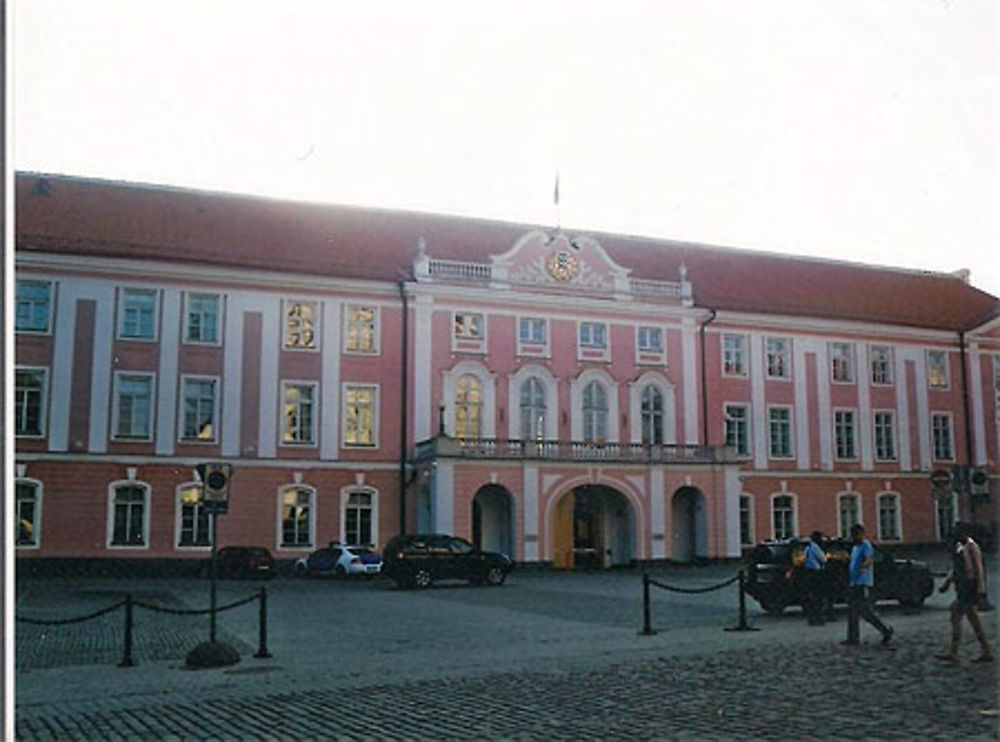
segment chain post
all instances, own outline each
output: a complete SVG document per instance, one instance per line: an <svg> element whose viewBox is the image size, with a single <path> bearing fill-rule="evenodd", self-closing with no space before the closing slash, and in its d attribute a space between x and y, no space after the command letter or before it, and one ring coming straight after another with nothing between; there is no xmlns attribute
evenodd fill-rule
<svg viewBox="0 0 1000 742"><path fill-rule="evenodd" d="M268 651L267 644L267 593L265 587L261 587L259 598L259 645L257 653L253 656L257 658L268 658L272 656Z"/></svg>
<svg viewBox="0 0 1000 742"><path fill-rule="evenodd" d="M655 633L651 627L650 585L650 579L644 565L642 573L643 595L643 628L640 632L641 635L651 635Z"/></svg>
<svg viewBox="0 0 1000 742"><path fill-rule="evenodd" d="M724 629L727 631L758 631L759 629L749 625L747 618L745 590L745 570L741 569L738 574L739 594L739 618L737 627Z"/></svg>
<svg viewBox="0 0 1000 742"><path fill-rule="evenodd" d="M122 660L118 666L121 667L129 667L134 666L133 656L133 604L131 594L127 594L125 601L125 616L124 639L124 652Z"/></svg>

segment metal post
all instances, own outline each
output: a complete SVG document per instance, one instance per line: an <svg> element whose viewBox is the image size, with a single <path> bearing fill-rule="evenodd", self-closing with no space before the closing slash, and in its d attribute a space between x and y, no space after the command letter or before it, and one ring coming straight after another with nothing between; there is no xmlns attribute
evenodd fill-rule
<svg viewBox="0 0 1000 742"><path fill-rule="evenodd" d="M216 642L216 581L215 568L216 554L217 532L217 512L213 509L211 516L211 529L212 533L211 544L210 575L210 642Z"/></svg>
<svg viewBox="0 0 1000 742"><path fill-rule="evenodd" d="M738 576L739 594L739 621L736 627L724 629L727 631L757 631L760 629L750 626L747 620L745 588L745 570L741 569Z"/></svg>
<svg viewBox="0 0 1000 742"><path fill-rule="evenodd" d="M267 646L267 597L266 588L261 587L259 601L259 645L257 653L253 656L257 658L268 658L272 656L268 651Z"/></svg>
<svg viewBox="0 0 1000 742"><path fill-rule="evenodd" d="M130 667L134 665L132 654L133 646L133 611L132 596L128 594L125 600L125 617L124 640L124 652L122 660L118 666L121 667Z"/></svg>
<svg viewBox="0 0 1000 742"><path fill-rule="evenodd" d="M650 579L644 567L642 573L643 595L643 628L640 633L642 635L651 635L655 633L651 627L650 587Z"/></svg>

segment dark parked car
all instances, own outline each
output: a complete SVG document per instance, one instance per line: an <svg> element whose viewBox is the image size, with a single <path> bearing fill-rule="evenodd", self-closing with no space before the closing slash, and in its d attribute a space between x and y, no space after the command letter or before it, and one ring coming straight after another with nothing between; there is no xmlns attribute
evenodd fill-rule
<svg viewBox="0 0 1000 742"><path fill-rule="evenodd" d="M418 534L394 537L384 548L382 572L392 579L401 587L427 588L436 580L453 579L467 580L476 585L502 585L513 566L512 560L503 554L481 550L465 539L441 534Z"/></svg>
<svg viewBox="0 0 1000 742"><path fill-rule="evenodd" d="M217 577L230 578L249 577L256 576L269 577L273 575L275 568L275 562L270 552L263 547L228 546L220 549L216 552L215 572Z"/></svg>
<svg viewBox="0 0 1000 742"><path fill-rule="evenodd" d="M749 595L758 601L765 612L779 615L787 606L804 605L806 593L803 562L805 542L792 539L765 542L755 547L747 557L748 564L746 590ZM875 546L874 600L897 600L903 607L918 608L934 590L933 578L927 565L923 562L896 558ZM826 592L835 604L847 602L847 571L852 545L847 539L829 539L821 544L827 556L827 565L823 573L826 584Z"/></svg>

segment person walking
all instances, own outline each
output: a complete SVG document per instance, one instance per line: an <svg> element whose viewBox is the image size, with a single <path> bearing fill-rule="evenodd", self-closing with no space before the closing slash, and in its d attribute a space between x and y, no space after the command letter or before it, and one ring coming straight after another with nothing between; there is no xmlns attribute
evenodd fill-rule
<svg viewBox="0 0 1000 742"><path fill-rule="evenodd" d="M971 537L968 524L960 522L955 526L955 547L952 557L953 565L939 589L942 593L946 591L951 583L955 584L956 596L950 607L952 630L951 643L948 651L935 656L945 661L958 662L963 618L968 619L981 646L981 654L974 662L994 662L995 655L983 628L977 609L980 599L986 594L985 577L981 551L978 545Z"/></svg>
<svg viewBox="0 0 1000 742"><path fill-rule="evenodd" d="M806 540L806 545L804 551L804 585L806 592L804 603L804 607L809 625L813 626L824 625L823 617L827 600L827 592L825 584L825 576L826 555L820 544L824 534L815 530Z"/></svg>
<svg viewBox="0 0 1000 742"><path fill-rule="evenodd" d="M858 645L860 638L860 617L864 619L882 634L882 644L888 644L893 637L894 629L882 622L874 612L872 604L872 590L874 586L874 547L865 537L865 528L860 524L854 524L850 531L853 543L848 572L849 609L848 616L848 630L847 639L842 643L848 645Z"/></svg>

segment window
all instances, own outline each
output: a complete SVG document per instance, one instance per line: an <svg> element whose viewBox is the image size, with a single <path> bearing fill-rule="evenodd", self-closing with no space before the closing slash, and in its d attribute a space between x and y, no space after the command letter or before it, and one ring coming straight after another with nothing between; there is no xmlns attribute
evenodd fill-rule
<svg viewBox="0 0 1000 742"><path fill-rule="evenodd" d="M195 377L184 377L182 381L182 440L193 442L215 442L217 438L217 380L213 378Z"/></svg>
<svg viewBox="0 0 1000 742"><path fill-rule="evenodd" d="M353 492L348 495L344 508L344 530L343 537L346 545L355 546L374 546L373 533L373 495L363 492Z"/></svg>
<svg viewBox="0 0 1000 742"><path fill-rule="evenodd" d="M545 390L542 381L536 377L531 377L522 384L520 392L520 436L522 441L540 441L544 439L545 433L546 407Z"/></svg>
<svg viewBox="0 0 1000 742"><path fill-rule="evenodd" d="M946 413L934 413L931 420L932 428L933 456L937 460L953 460L954 454L952 435L951 416Z"/></svg>
<svg viewBox="0 0 1000 742"><path fill-rule="evenodd" d="M786 379L790 377L790 341L785 338L765 338L765 347L766 374L768 378L777 379Z"/></svg>
<svg viewBox="0 0 1000 742"><path fill-rule="evenodd" d="M146 547L148 486L142 484L130 482L112 485L111 502L111 525L110 546L125 547Z"/></svg>
<svg viewBox="0 0 1000 742"><path fill-rule="evenodd" d="M529 344L544 345L547 341L546 324L546 320L538 318L520 318L519 323L519 332L518 336L520 344Z"/></svg>
<svg viewBox="0 0 1000 742"><path fill-rule="evenodd" d="M831 372L833 381L843 383L852 383L854 380L853 346L848 343L835 342L830 344Z"/></svg>
<svg viewBox="0 0 1000 742"><path fill-rule="evenodd" d="M343 437L345 446L372 447L376 446L376 415L377 387L365 385L346 385L344 391L344 426Z"/></svg>
<svg viewBox="0 0 1000 742"><path fill-rule="evenodd" d="M121 294L119 337L125 339L154 340L156 336L157 291L149 289L135 289L123 288Z"/></svg>
<svg viewBox="0 0 1000 742"><path fill-rule="evenodd" d="M287 301L285 305L285 327L284 348L290 350L312 350L318 348L318 335L317 331L318 315L318 303L313 301Z"/></svg>
<svg viewBox="0 0 1000 742"><path fill-rule="evenodd" d="M876 411L873 415L875 458L880 461L891 461L896 458L895 441L895 426L894 413L890 411Z"/></svg>
<svg viewBox="0 0 1000 742"><path fill-rule="evenodd" d="M591 322L581 322L579 326L579 346L587 348L597 348L602 349L607 347L607 329L605 323Z"/></svg>
<svg viewBox="0 0 1000 742"><path fill-rule="evenodd" d="M643 445L661 445L663 441L663 396L659 389L652 385L648 385L642 390L641 403L642 439Z"/></svg>
<svg viewBox="0 0 1000 742"><path fill-rule="evenodd" d="M185 332L185 342L193 343L215 344L219 342L219 313L220 299L218 295L208 294L187 294L187 301Z"/></svg>
<svg viewBox="0 0 1000 742"><path fill-rule="evenodd" d="M46 281L24 280L18 280L16 286L15 328L17 332L49 333L50 328L51 304L51 283Z"/></svg>
<svg viewBox="0 0 1000 742"><path fill-rule="evenodd" d="M738 376L745 376L747 373L746 360L746 336L738 335L725 334L722 339L723 345L723 371L724 375Z"/></svg>
<svg viewBox="0 0 1000 742"><path fill-rule="evenodd" d="M33 481L20 479L16 481L15 494L15 530L14 541L17 547L39 547L39 538L38 529L40 522L40 484Z"/></svg>
<svg viewBox="0 0 1000 742"><path fill-rule="evenodd" d="M181 487L178 492L178 547L210 547L210 532L209 515L202 503L202 486L196 482Z"/></svg>
<svg viewBox="0 0 1000 742"><path fill-rule="evenodd" d="M117 373L115 377L116 392L114 399L114 415L113 438L119 440L134 440L139 441L150 440L152 436L153 402L153 375L147 374Z"/></svg>
<svg viewBox="0 0 1000 742"><path fill-rule="evenodd" d="M948 542L952 541L954 534L954 526L958 519L957 498L951 495L936 500L937 530L938 540Z"/></svg>
<svg viewBox="0 0 1000 742"><path fill-rule="evenodd" d="M315 432L317 385L312 383L283 382L283 397L284 413L282 437L283 443L292 445L299 444L312 444L316 443Z"/></svg>
<svg viewBox="0 0 1000 742"><path fill-rule="evenodd" d="M663 342L663 332L661 328L654 327L641 326L637 328L637 346L640 352L661 353L664 347Z"/></svg>
<svg viewBox="0 0 1000 742"><path fill-rule="evenodd" d="M312 545L311 527L313 489L304 487L293 487L281 491L281 541L280 546L286 548L295 548L308 547Z"/></svg>
<svg viewBox="0 0 1000 742"><path fill-rule="evenodd" d="M481 434L482 387L478 378L468 374L461 377L458 381L456 389L455 410L455 434L458 439L477 440Z"/></svg>
<svg viewBox="0 0 1000 742"><path fill-rule="evenodd" d="M855 414L854 410L835 410L834 415L834 438L836 459L853 459L857 457L856 446L856 437Z"/></svg>
<svg viewBox="0 0 1000 742"><path fill-rule="evenodd" d="M840 537L848 537L852 526L860 522L859 509L859 499L857 495L851 494L842 494L838 497L839 529Z"/></svg>
<svg viewBox="0 0 1000 742"><path fill-rule="evenodd" d="M42 437L44 433L45 412L44 407L45 395L46 369L17 368L15 374L14 417L15 435L19 437Z"/></svg>
<svg viewBox="0 0 1000 742"><path fill-rule="evenodd" d="M794 537L795 533L794 516L794 498L790 495L779 495L772 498L772 522L773 538L778 539L785 539Z"/></svg>
<svg viewBox="0 0 1000 742"><path fill-rule="evenodd" d="M745 495L741 495L739 500L740 544L743 546L752 546L755 542L753 532L752 507L753 502L752 497Z"/></svg>
<svg viewBox="0 0 1000 742"><path fill-rule="evenodd" d="M874 385L891 385L893 382L892 371L892 357L890 348L886 346L871 346L870 354L871 383Z"/></svg>
<svg viewBox="0 0 1000 742"><path fill-rule="evenodd" d="M368 354L378 354L377 311L375 307L367 306L348 305L346 313L345 351L349 353Z"/></svg>
<svg viewBox="0 0 1000 742"><path fill-rule="evenodd" d="M786 407L773 407L768 409L769 423L769 456L776 459L792 457L791 430L791 409Z"/></svg>
<svg viewBox="0 0 1000 742"><path fill-rule="evenodd" d="M729 404L724 407L724 423L725 445L733 449L737 455L744 456L749 455L749 430L748 425L749 411L746 405Z"/></svg>
<svg viewBox="0 0 1000 742"><path fill-rule="evenodd" d="M947 389L949 386L948 363L948 355L946 351L927 351L927 364L928 384L931 389Z"/></svg>
<svg viewBox="0 0 1000 742"><path fill-rule="evenodd" d="M454 316L454 338L459 339L480 340L484 338L484 318L482 314L472 313L456 313Z"/></svg>
<svg viewBox="0 0 1000 742"><path fill-rule="evenodd" d="M901 540L899 496L892 493L883 493L878 496L879 528L879 540Z"/></svg>
<svg viewBox="0 0 1000 742"><path fill-rule="evenodd" d="M603 443L607 434L607 422L608 414L607 397L604 387L598 382L594 381L588 384L583 391L583 406L584 442L591 443Z"/></svg>

